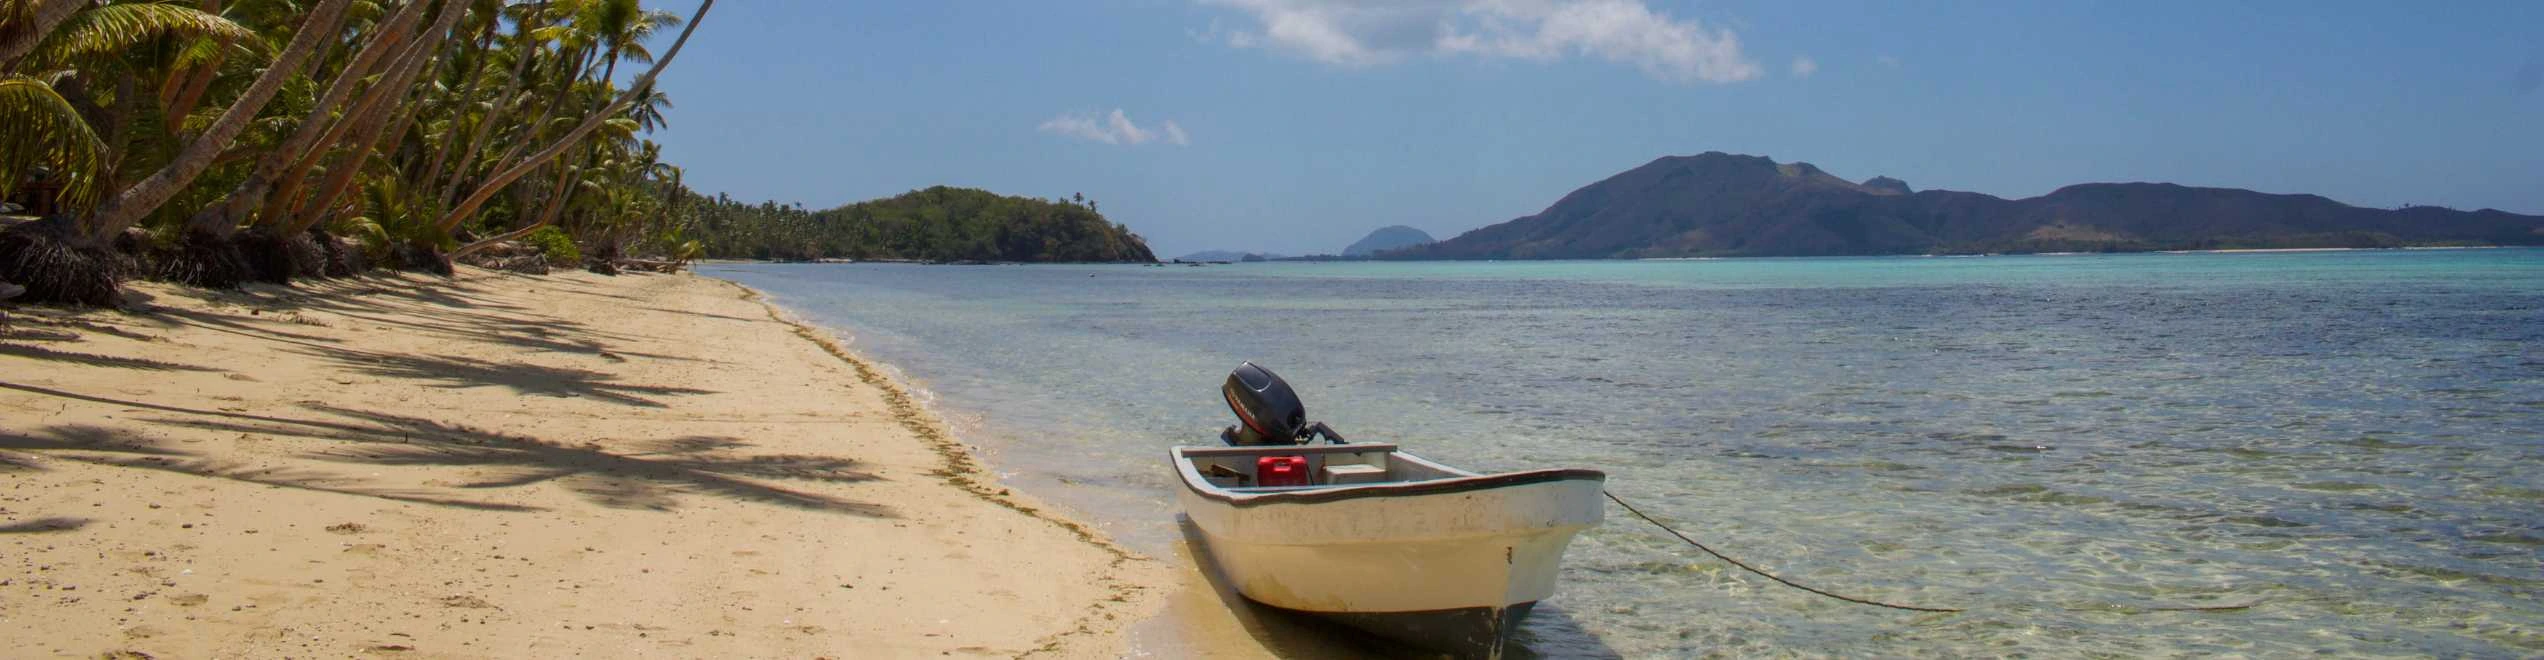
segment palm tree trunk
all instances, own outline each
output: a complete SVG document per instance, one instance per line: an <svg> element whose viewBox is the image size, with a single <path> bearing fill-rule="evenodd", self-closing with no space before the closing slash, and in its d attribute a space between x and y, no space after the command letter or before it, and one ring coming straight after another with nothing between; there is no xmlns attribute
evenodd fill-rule
<svg viewBox="0 0 2544 660"><path fill-rule="evenodd" d="M277 179L285 173L284 169L312 147L328 126L328 119L348 101L372 67L397 45L394 39L375 39L355 54L354 58L336 78L291 136L261 159L248 178L240 183L221 203L208 207L190 218L187 225L189 231L207 232L225 238L246 219L249 209L261 205L276 188ZM399 16L414 13L420 15L421 1L409 5Z"/></svg>
<svg viewBox="0 0 2544 660"><path fill-rule="evenodd" d="M464 219L471 216L505 186L525 175L534 168L561 155L650 89L656 78L674 60L716 0L701 0L700 6L669 50L612 103L586 119L559 141L519 162L506 166L480 185L479 189L437 222L436 226L445 236Z"/></svg>
<svg viewBox="0 0 2544 660"><path fill-rule="evenodd" d="M165 128L170 136L182 135L184 120L201 100L218 74L226 57L226 53L217 55L194 71L176 97L165 109Z"/></svg>
<svg viewBox="0 0 2544 660"><path fill-rule="evenodd" d="M30 0L38 3L32 12L32 20L24 29L0 32L0 70L4 70L17 59L32 51L57 25L91 5L90 0Z"/></svg>
<svg viewBox="0 0 2544 660"><path fill-rule="evenodd" d="M474 100L485 75L489 62L485 61L502 20L500 8L489 20L473 46L476 59L470 59L466 53L454 58L455 61L471 62L475 65L461 91L449 99L450 117L441 146L433 155L422 178L413 180L421 186L428 187L439 181L444 167L459 145L462 122L469 114L466 104Z"/></svg>
<svg viewBox="0 0 2544 660"><path fill-rule="evenodd" d="M495 160L498 164L511 162L529 146L537 141L541 132L556 115L571 95L572 85L585 73L587 52L577 54L559 79L561 88L558 93L547 96L545 105L537 120L522 125L518 138L512 141L513 146Z"/></svg>
<svg viewBox="0 0 2544 660"><path fill-rule="evenodd" d="M288 222L284 232L290 235L296 235L329 222L341 211L352 206L341 202L353 191L352 181L362 168L363 162L356 162L338 177L336 172L331 171L327 186L310 202L307 213L297 215ZM395 153L396 145L409 131L420 113L423 92L419 89L416 101L405 105L388 124L391 128L376 133L365 142L367 146L360 153L366 155L375 152ZM390 145L381 145L380 140L390 140Z"/></svg>
<svg viewBox="0 0 2544 660"><path fill-rule="evenodd" d="M541 228L553 225L556 219L572 195L575 170L559 162L559 173L540 216L536 221L496 236L479 240L465 245L453 251L449 258L455 260L504 241L517 239Z"/></svg>
<svg viewBox="0 0 2544 660"><path fill-rule="evenodd" d="M493 135L493 129L512 108L522 85L526 81L529 65L535 60L536 46L531 32L536 29L548 5L547 0L542 0L516 25L515 68L502 93L494 97L487 117L478 124L467 148L455 164L436 199L446 207L455 202L460 187L472 170Z"/></svg>
<svg viewBox="0 0 2544 660"><path fill-rule="evenodd" d="M107 200L92 215L84 231L91 240L101 240L119 233L167 201L200 175L254 118L290 78L298 73L322 41L333 39L352 0L322 0L302 22L302 27L283 52L202 136L187 144L178 155L156 173Z"/></svg>
<svg viewBox="0 0 2544 660"><path fill-rule="evenodd" d="M499 235L479 240L462 246L452 251L447 258L455 260L505 241L515 240L527 235L548 224L543 220L507 232Z"/></svg>
<svg viewBox="0 0 2544 660"><path fill-rule="evenodd" d="M222 39L216 42L216 52L208 61L198 66L171 73L169 82L184 81L174 94L168 94L164 84L162 97L166 131L171 137L181 136L185 118L200 101L217 75L228 54L230 40ZM221 5L220 0L202 0L197 8L207 14L218 15ZM323 62L324 56L315 58Z"/></svg>
<svg viewBox="0 0 2544 660"><path fill-rule="evenodd" d="M133 138L134 110L139 104L117 102L103 109L101 138L107 146L107 153L112 154L108 174L113 177L104 182L108 190L119 190L133 183L129 178L140 176L139 172L128 172L119 167L123 159L131 154L130 146ZM115 98L132 98L135 91L135 77L130 71L115 77Z"/></svg>
<svg viewBox="0 0 2544 660"><path fill-rule="evenodd" d="M577 171L589 171L589 168L577 168L561 160L557 162L558 175L549 195L543 205L537 224L544 225L552 224L573 196L571 184Z"/></svg>
<svg viewBox="0 0 2544 660"><path fill-rule="evenodd" d="M411 0L363 51L377 48L387 54L387 61L374 61L370 69L355 69L352 65L342 73L357 79L368 79L373 73L383 77L377 83L367 87L351 108L338 117L305 153L295 153L293 163L282 169L282 176L261 206L257 206L257 222L284 222L300 200L300 183L305 183L320 161L333 151L360 118L369 114L390 91L385 82L412 48L406 39L425 16L426 0Z"/></svg>
<svg viewBox="0 0 2544 660"><path fill-rule="evenodd" d="M678 192L680 191L683 172L677 168L670 168L671 177L667 181L657 180L658 184L662 185L664 190L660 204L660 212L662 216L662 225L669 226L674 222L673 218L677 217Z"/></svg>
<svg viewBox="0 0 2544 660"><path fill-rule="evenodd" d="M553 225L563 210L577 193L576 175L589 170L568 166L561 162L558 165L559 171L539 218L535 223L542 226Z"/></svg>
<svg viewBox="0 0 2544 660"><path fill-rule="evenodd" d="M295 214L292 222L281 226L289 228L285 235L295 235L304 231L325 215L350 187L351 182L378 146L389 120L404 104L384 104L362 120L355 129L347 150L328 165L326 182L303 212ZM402 66L380 83L380 88L396 92L401 99L414 88L413 82L447 43L459 17L465 14L470 3L463 0L444 0L444 5L431 30L423 34Z"/></svg>

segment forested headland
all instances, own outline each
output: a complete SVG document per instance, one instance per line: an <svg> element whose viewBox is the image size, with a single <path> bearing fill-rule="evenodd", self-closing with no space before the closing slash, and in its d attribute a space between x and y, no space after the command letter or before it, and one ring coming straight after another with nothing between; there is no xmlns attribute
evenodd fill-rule
<svg viewBox="0 0 2544 660"><path fill-rule="evenodd" d="M985 190L936 186L895 196L816 211L770 202L748 204L720 194L712 198L692 195L684 206L695 217L689 232L703 242L706 256L714 258L778 260L847 259L874 260L1053 262L1156 262L1144 240L1124 226L1106 220L1092 204L1079 199L1048 200L996 194Z"/></svg>

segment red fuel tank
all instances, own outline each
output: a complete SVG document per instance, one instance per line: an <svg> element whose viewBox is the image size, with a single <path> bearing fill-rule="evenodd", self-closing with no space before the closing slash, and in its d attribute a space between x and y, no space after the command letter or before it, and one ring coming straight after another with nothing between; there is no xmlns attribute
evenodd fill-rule
<svg viewBox="0 0 2544 660"><path fill-rule="evenodd" d="M1312 485L1307 462L1304 456L1268 456L1258 457L1256 469L1256 485L1262 487L1307 486Z"/></svg>

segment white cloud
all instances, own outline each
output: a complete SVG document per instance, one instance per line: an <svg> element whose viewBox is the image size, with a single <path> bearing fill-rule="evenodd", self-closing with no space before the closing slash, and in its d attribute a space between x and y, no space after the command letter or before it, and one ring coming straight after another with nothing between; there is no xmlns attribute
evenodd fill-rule
<svg viewBox="0 0 2544 660"><path fill-rule="evenodd" d="M1797 77L1808 77L1814 74L1820 68L1815 60L1806 56L1795 58L1791 65L1791 73Z"/></svg>
<svg viewBox="0 0 2544 660"><path fill-rule="evenodd" d="M1694 19L1678 20L1650 9L1640 0L1403 0L1396 2L1368 2L1357 0L1202 0L1238 9L1254 17L1257 27L1230 31L1225 42L1238 48L1267 47L1291 51L1322 62L1346 66L1371 66L1423 54L1553 60L1577 54L1637 67L1651 77L1671 82L1737 82L1762 76L1762 66L1742 53L1738 37L1728 29L1710 30Z"/></svg>
<svg viewBox="0 0 2544 660"><path fill-rule="evenodd" d="M1123 110L1118 108L1101 117L1082 114L1064 114L1045 121L1037 129L1043 132L1112 144L1138 145L1160 140L1179 146L1188 146L1190 142L1187 133L1173 121L1164 121L1155 128L1143 128L1130 119Z"/></svg>

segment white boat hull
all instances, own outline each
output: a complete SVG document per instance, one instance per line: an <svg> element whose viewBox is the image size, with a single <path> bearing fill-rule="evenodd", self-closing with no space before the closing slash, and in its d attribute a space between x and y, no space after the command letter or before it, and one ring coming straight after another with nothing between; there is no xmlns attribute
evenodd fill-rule
<svg viewBox="0 0 2544 660"><path fill-rule="evenodd" d="M1181 495L1184 510L1202 536L1209 556L1235 590L1250 600L1274 607L1328 616L1417 644L1475 655L1497 654L1511 624L1554 591L1562 555L1575 534L1602 521L1601 475L1587 470L1550 470L1249 495L1211 487L1192 475Z"/></svg>

